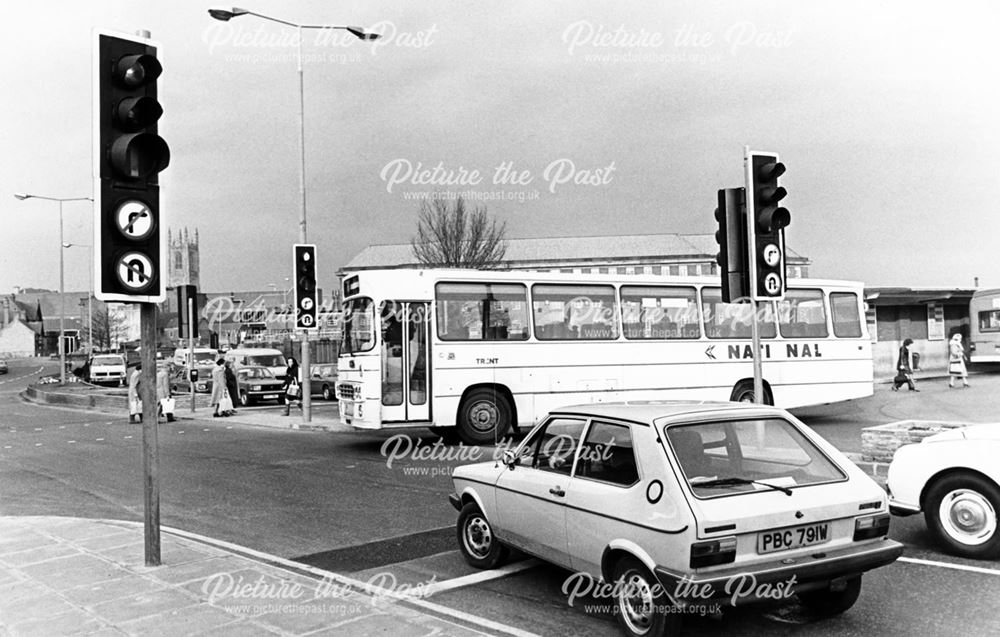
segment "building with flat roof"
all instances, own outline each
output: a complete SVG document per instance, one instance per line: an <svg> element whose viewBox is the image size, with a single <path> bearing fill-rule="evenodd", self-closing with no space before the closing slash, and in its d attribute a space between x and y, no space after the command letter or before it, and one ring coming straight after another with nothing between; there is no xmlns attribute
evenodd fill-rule
<svg viewBox="0 0 1000 637"><path fill-rule="evenodd" d="M713 234L651 234L647 235L627 235L506 239L507 250L501 267L505 269L586 273L647 274L670 276L706 276L719 274L715 258L719 248ZM369 245L341 269L341 273L370 269L423 267L414 256L411 244ZM786 257L788 276L798 278L807 277L810 260L786 246Z"/></svg>

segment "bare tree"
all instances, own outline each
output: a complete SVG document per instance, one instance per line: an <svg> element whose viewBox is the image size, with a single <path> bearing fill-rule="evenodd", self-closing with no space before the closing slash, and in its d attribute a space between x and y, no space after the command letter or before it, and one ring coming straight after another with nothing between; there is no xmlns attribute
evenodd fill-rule
<svg viewBox="0 0 1000 637"><path fill-rule="evenodd" d="M505 237L506 225L490 219L485 206L477 206L471 210L467 210L464 200L460 197L452 203L436 194L433 198L421 202L417 232L417 236L411 240L413 254L419 262L428 266L491 269L500 268L507 249Z"/></svg>

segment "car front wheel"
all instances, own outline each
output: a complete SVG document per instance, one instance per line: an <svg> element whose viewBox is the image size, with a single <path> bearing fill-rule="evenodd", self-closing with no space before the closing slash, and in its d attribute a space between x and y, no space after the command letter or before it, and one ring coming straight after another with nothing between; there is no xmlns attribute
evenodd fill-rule
<svg viewBox="0 0 1000 637"><path fill-rule="evenodd" d="M239 391L239 401L241 406L248 406L251 404L251 400L249 396L246 391Z"/></svg>
<svg viewBox="0 0 1000 637"><path fill-rule="evenodd" d="M1000 488L981 476L970 473L959 473L946 476L935 481L928 490L924 508L925 520L931 532L949 553L973 559L991 559L1000 557L1000 537L997 514L1000 509Z"/></svg>
<svg viewBox="0 0 1000 637"><path fill-rule="evenodd" d="M333 394L330 386L324 384L322 388L322 398L327 401L333 400Z"/></svg>
<svg viewBox="0 0 1000 637"><path fill-rule="evenodd" d="M830 617L841 614L851 608L859 598L862 579L860 574L848 580L841 588L832 586L822 589L799 594L799 600L810 612L819 617Z"/></svg>
<svg viewBox="0 0 1000 637"><path fill-rule="evenodd" d="M673 606L659 582L641 562L631 557L622 558L615 566L613 576L614 614L624 634L635 637L659 637L679 634L681 623L680 615Z"/></svg>
<svg viewBox="0 0 1000 637"><path fill-rule="evenodd" d="M483 569L493 569L503 564L509 556L509 549L496 538L490 523L476 504L471 502L464 505L460 512L457 524L457 535L460 550L467 563L476 568Z"/></svg>

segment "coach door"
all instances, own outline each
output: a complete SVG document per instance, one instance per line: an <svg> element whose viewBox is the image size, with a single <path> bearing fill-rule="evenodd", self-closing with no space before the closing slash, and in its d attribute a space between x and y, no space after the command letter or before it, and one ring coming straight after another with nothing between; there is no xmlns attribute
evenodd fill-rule
<svg viewBox="0 0 1000 637"><path fill-rule="evenodd" d="M429 302L387 301L381 305L381 326L382 422L400 422L405 421L426 422L430 420L429 396L430 378L429 357Z"/></svg>

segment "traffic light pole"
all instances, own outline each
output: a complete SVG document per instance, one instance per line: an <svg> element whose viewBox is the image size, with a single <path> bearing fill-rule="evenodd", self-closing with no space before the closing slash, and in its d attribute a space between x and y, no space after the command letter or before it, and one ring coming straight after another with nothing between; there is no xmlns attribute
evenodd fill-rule
<svg viewBox="0 0 1000 637"><path fill-rule="evenodd" d="M157 307L155 303L140 303L140 331L141 353L140 394L142 402L142 463L143 471L145 562L146 566L159 566L161 562L160 539L160 520L158 466L158 440L157 436L158 404L156 381L156 319Z"/></svg>
<svg viewBox="0 0 1000 637"><path fill-rule="evenodd" d="M762 376L761 344L759 324L759 310L760 306L757 301L752 301L753 313L751 332L753 357L754 393L754 402L757 404L764 404L764 400Z"/></svg>
<svg viewBox="0 0 1000 637"><path fill-rule="evenodd" d="M304 136L304 79L302 59L302 28L300 24L297 28L297 43L298 47L297 60L299 84L299 138L300 168L299 183L301 207L299 240L303 244L307 243L306 174ZM304 423L311 423L310 350L307 330L303 330L301 351L300 378L302 417Z"/></svg>
<svg viewBox="0 0 1000 637"><path fill-rule="evenodd" d="M195 355L194 357L194 341L192 323L194 316L193 307L194 303L194 299L189 297L187 300L187 314L188 320L187 324L188 332L188 356L189 360L188 367L188 377L190 392L190 409L193 414L196 408L195 383L193 377Z"/></svg>

